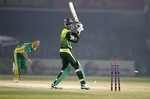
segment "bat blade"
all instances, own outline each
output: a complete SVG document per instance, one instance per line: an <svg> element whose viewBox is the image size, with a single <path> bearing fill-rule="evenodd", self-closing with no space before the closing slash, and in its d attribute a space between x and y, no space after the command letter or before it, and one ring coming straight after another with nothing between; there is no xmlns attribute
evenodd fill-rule
<svg viewBox="0 0 150 99"><path fill-rule="evenodd" d="M72 2L69 2L69 6L72 14L74 18L75 22L79 22L79 20L75 10L74 6Z"/></svg>

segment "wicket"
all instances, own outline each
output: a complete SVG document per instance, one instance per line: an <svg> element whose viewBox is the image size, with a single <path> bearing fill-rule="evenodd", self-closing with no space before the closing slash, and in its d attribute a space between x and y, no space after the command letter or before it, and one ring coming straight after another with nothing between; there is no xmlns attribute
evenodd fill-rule
<svg viewBox="0 0 150 99"><path fill-rule="evenodd" d="M114 82L114 86L116 92L117 90L117 83L118 83L118 91L122 90L121 89L120 82L120 75L119 62L112 62L111 65L111 91L113 91L113 82ZM115 81L113 81L113 80L114 80ZM117 81L118 81L118 82L117 82Z"/></svg>

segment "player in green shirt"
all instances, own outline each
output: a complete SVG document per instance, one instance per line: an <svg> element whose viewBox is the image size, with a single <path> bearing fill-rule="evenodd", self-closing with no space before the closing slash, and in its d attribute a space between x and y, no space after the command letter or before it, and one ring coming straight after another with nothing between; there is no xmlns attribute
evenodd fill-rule
<svg viewBox="0 0 150 99"><path fill-rule="evenodd" d="M20 73L21 69L26 69L30 63L31 66L32 62L29 58L28 55L29 54L33 52L39 47L40 43L40 41L38 40L36 40L30 43L25 43L17 46L14 51L14 61L12 70L14 74L14 82L18 83L18 81L20 77Z"/></svg>
<svg viewBox="0 0 150 99"><path fill-rule="evenodd" d="M62 60L62 65L63 65L61 69L61 71L56 79L51 86L52 89L62 89L62 88L57 86L68 74L70 71L72 66L74 68L77 75L79 79L81 85L81 89L85 89L88 90L89 88L86 83L86 82L83 70L81 65L77 59L75 57L72 51L72 47L71 43L77 43L79 40L80 33L84 30L83 27L83 26L80 22L76 24L77 30L77 32L73 32L71 31L73 28L73 23L72 19L68 18L64 20L64 23L65 27L62 31L60 39L60 56Z"/></svg>

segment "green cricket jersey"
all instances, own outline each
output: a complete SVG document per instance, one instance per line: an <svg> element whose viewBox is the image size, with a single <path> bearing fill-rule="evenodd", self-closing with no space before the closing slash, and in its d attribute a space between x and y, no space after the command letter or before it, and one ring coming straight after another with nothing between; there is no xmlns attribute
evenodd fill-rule
<svg viewBox="0 0 150 99"><path fill-rule="evenodd" d="M76 33L72 32L70 32L72 31L66 28L65 27L62 31L60 41L60 48L67 48L72 49L72 47L71 42L76 43L78 42L79 38Z"/></svg>
<svg viewBox="0 0 150 99"><path fill-rule="evenodd" d="M28 54L34 51L33 46L32 48L32 43L23 43L25 44L18 45L15 50L16 53L21 53L26 52L24 53Z"/></svg>

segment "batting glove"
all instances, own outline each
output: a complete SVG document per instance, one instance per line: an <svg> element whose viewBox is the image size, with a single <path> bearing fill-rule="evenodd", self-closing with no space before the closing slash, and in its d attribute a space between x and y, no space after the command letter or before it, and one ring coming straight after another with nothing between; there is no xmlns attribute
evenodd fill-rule
<svg viewBox="0 0 150 99"><path fill-rule="evenodd" d="M83 27L79 27L80 28L77 28L78 33L79 31L79 35L83 30L84 32L84 28Z"/></svg>
<svg viewBox="0 0 150 99"><path fill-rule="evenodd" d="M76 25L76 28L82 27L83 29L83 24L80 22L79 21Z"/></svg>

